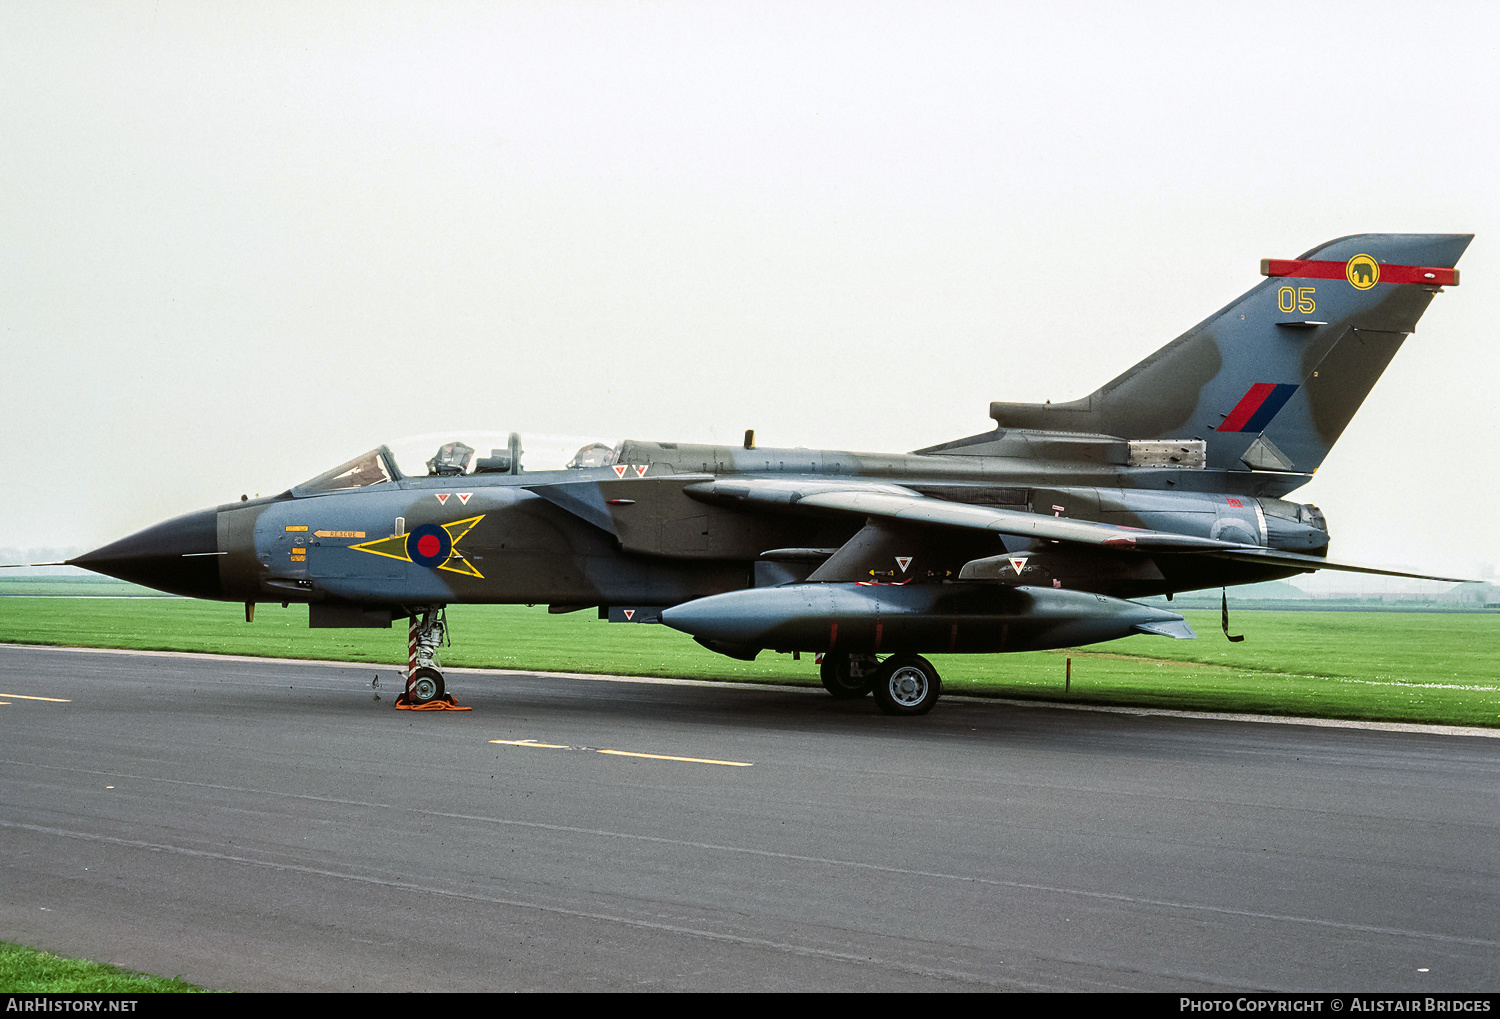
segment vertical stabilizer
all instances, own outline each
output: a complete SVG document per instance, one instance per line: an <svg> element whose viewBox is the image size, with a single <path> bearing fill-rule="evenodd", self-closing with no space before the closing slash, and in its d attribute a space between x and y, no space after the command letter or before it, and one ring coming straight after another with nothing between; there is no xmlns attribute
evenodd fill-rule
<svg viewBox="0 0 1500 1019"><path fill-rule="evenodd" d="M1473 237L1469 234L1359 234L1327 242L1294 259L1266 259L1260 264L1265 281L1084 399L1061 404L992 403L990 413L1000 427L1110 434L1127 439L1200 439L1206 442L1209 469L1310 473L1319 466L1437 292L1458 283L1457 262Z"/></svg>

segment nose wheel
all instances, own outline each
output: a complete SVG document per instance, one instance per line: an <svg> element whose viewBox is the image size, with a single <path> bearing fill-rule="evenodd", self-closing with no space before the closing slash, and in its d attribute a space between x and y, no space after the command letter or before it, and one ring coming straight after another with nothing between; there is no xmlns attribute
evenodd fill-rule
<svg viewBox="0 0 1500 1019"><path fill-rule="evenodd" d="M442 697L445 692L445 683L441 673L434 668L423 667L416 670L409 680L406 691L408 700L414 704L425 704Z"/></svg>

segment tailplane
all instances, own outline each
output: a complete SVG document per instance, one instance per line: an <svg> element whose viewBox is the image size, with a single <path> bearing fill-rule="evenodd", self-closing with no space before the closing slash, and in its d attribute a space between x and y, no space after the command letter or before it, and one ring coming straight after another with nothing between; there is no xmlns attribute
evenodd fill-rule
<svg viewBox="0 0 1500 1019"><path fill-rule="evenodd" d="M1456 263L1472 239L1472 234L1358 234L1327 242L1294 259L1262 261L1261 272L1268 277L1243 296L1085 398L1062 404L991 403L990 415L1000 427L1113 435L1127 439L1204 440L1208 469L1310 473L1320 465L1437 292L1458 282Z"/></svg>

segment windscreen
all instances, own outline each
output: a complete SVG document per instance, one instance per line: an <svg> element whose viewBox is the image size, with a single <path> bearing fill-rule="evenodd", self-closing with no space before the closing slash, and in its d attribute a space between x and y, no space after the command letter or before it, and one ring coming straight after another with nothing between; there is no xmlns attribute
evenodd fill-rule
<svg viewBox="0 0 1500 1019"><path fill-rule="evenodd" d="M383 455L385 446L361 455L292 489L295 495L313 495L365 487L393 480Z"/></svg>

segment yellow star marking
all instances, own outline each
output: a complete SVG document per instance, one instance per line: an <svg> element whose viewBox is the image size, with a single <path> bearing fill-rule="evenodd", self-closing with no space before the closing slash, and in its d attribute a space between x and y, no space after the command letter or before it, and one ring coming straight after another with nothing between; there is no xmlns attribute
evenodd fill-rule
<svg viewBox="0 0 1500 1019"><path fill-rule="evenodd" d="M441 525L450 538L450 554L448 559L436 568L483 579L483 575L458 551L457 544L486 514L480 515ZM410 536L409 532L349 546L353 550L358 550L407 562L412 562L407 545Z"/></svg>
<svg viewBox="0 0 1500 1019"><path fill-rule="evenodd" d="M445 563L438 567L439 569L471 576L483 579L483 575L466 559L461 555L454 553Z"/></svg>
<svg viewBox="0 0 1500 1019"><path fill-rule="evenodd" d="M450 537L451 549L449 558L437 568L483 579L483 575L457 550L457 543L483 518L484 514L475 516L449 524L441 525Z"/></svg>
<svg viewBox="0 0 1500 1019"><path fill-rule="evenodd" d="M406 551L408 534L400 534L355 545L349 547L354 550L359 550L408 562L412 561Z"/></svg>
<svg viewBox="0 0 1500 1019"><path fill-rule="evenodd" d="M448 524L441 525L448 534L452 542L456 545L458 541L462 539L475 524L483 518L484 513L476 516Z"/></svg>

